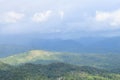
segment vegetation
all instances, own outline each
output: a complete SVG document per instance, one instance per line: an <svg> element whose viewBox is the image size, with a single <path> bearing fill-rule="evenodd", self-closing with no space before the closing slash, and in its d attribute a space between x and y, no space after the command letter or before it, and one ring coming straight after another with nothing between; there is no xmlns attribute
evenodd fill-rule
<svg viewBox="0 0 120 80"><path fill-rule="evenodd" d="M101 69L93 68L95 67L82 66L80 67L73 65L62 63L52 63L47 65L37 64L25 63L27 64L23 64L18 66L12 66L5 70L0 69L0 80L119 80L120 78L120 74L118 74L107 71ZM6 65L6 67L10 66L11 65ZM1 67L2 65L2 64L0 65Z"/></svg>
<svg viewBox="0 0 120 80"><path fill-rule="evenodd" d="M0 58L0 80L119 80L120 78L120 62L119 54L82 54L64 53L52 52L37 50L33 50L31 51L22 53L17 55L9 56L5 58Z"/></svg>
<svg viewBox="0 0 120 80"><path fill-rule="evenodd" d="M60 62L67 63L80 66L90 66L103 69L110 69L108 70L114 69L118 69L120 66L120 57L119 59L120 54L102 54L92 53L88 54L84 53L85 54L80 53L82 54L78 53L65 53L53 52L45 51L37 50L34 50L26 52L16 55L14 55L3 58L0 58L0 62L1 61L7 64L14 65L18 65L28 63L43 64L47 64L55 62Z"/></svg>

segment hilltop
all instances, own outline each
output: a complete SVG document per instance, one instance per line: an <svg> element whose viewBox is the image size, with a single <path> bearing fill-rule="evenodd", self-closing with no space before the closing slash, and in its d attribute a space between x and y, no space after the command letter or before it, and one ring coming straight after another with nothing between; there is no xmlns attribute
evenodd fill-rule
<svg viewBox="0 0 120 80"><path fill-rule="evenodd" d="M120 57L119 59L120 54L99 54L93 53L89 54L71 53L55 52L48 51L38 50L32 50L27 52L21 53L17 54L19 55L14 55L3 58L0 58L0 61L5 63L7 64L14 65L18 65L26 63L42 64L47 64L55 62L60 62L67 63L80 66L91 66L99 68L112 69L117 68L115 69L119 68L120 64Z"/></svg>

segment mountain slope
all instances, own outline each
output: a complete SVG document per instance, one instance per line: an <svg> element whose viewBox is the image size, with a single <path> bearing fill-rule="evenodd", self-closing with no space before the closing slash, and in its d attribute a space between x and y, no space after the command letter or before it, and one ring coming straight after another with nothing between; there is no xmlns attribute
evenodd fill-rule
<svg viewBox="0 0 120 80"><path fill-rule="evenodd" d="M0 70L6 70L10 68L11 66L2 62L0 62Z"/></svg>
<svg viewBox="0 0 120 80"><path fill-rule="evenodd" d="M54 52L54 54L50 52L38 50L32 50L34 51L29 51L21 54L10 56L5 58L1 58L0 60L5 63L13 65L11 64L15 65L14 64L16 65L17 64L27 63L32 62L39 60L57 60L57 58L55 54Z"/></svg>
<svg viewBox="0 0 120 80"><path fill-rule="evenodd" d="M34 50L30 51L16 55L11 56L4 58L0 58L0 62L1 61L7 64L13 65L17 65L27 63L32 63L41 64L39 63L46 64L56 62L62 62L76 65L83 66L91 66L101 68L110 69L119 68L120 64L120 57L119 59L120 55L120 54L97 54L93 53L89 54L84 54L80 53L82 54L78 53L80 54L74 53L67 53L53 52L45 51L37 50Z"/></svg>
<svg viewBox="0 0 120 80"><path fill-rule="evenodd" d="M23 64L18 66L11 66L13 67L7 70L0 70L0 79L3 80L119 80L120 76L119 74L112 73L107 71L103 71L103 70L92 67L85 66L79 67L77 66L64 63L53 63L46 65L37 64L25 63L27 64Z"/></svg>

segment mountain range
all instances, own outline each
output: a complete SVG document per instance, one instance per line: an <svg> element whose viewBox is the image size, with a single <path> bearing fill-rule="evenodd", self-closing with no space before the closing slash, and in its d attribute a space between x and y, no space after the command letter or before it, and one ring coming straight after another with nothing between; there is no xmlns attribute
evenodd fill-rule
<svg viewBox="0 0 120 80"><path fill-rule="evenodd" d="M119 55L120 51L120 48L119 50L120 44L120 37L113 37L109 38L111 37L105 38L107 37L103 38L105 37L98 38L92 37L88 37L86 38L82 38L73 40L69 39L68 40L58 39L44 39L32 38L32 39L30 38L26 39L28 38L23 39L25 38L17 38L14 40L13 38L9 38L7 41L7 37L5 41L1 40L0 41L2 41L2 43L0 43L0 57L6 57L12 55L21 53L32 50L43 50L52 51L63 52L80 53L97 53L104 54L111 53L115 54L113 53L118 53Z"/></svg>
<svg viewBox="0 0 120 80"><path fill-rule="evenodd" d="M120 44L120 39L119 37L105 38L100 38L86 37L88 38L75 39L73 40L69 39L65 40L61 39L44 39L32 38L34 39L28 38L15 38L17 39L11 38L2 40L1 38L0 43L0 80L119 80L120 78L120 61L120 53L120 48L119 50Z"/></svg>

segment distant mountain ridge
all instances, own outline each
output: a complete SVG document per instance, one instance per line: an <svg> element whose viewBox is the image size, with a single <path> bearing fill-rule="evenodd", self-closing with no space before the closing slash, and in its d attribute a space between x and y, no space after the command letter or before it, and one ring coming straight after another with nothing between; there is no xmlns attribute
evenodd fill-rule
<svg viewBox="0 0 120 80"><path fill-rule="evenodd" d="M103 54L110 53L120 53L120 48L119 50L120 44L120 37L103 38L102 37L100 38L94 38L90 37L88 38L84 38L72 40L53 39L41 39L37 38L29 39L29 38L24 40L22 37L22 39L16 38L15 40L11 39L11 40L6 42L2 41L4 43L0 43L0 57L4 57L16 54L21 53L32 50L45 50L52 51L63 52L80 53L105 53Z"/></svg>

